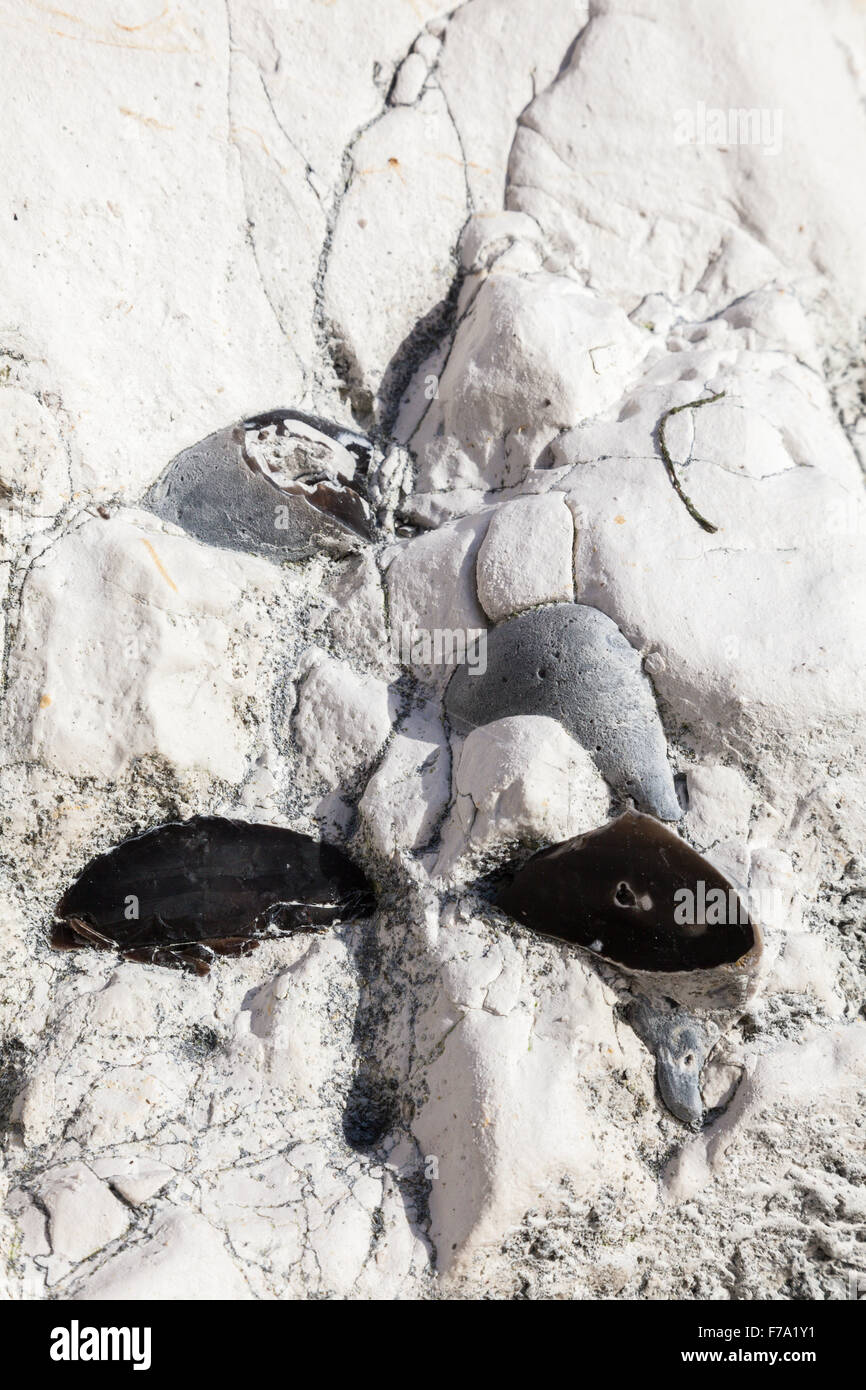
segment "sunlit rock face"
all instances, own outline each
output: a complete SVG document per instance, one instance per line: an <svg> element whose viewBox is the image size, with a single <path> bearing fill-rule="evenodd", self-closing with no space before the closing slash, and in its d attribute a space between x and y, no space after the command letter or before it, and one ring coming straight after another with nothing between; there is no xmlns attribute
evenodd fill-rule
<svg viewBox="0 0 866 1390"><path fill-rule="evenodd" d="M318 5L185 1L163 13L95 0L84 21L13 0L4 33L4 309L0 343L0 583L4 625L0 792L0 1294L14 1298L845 1298L862 1253L863 970L857 948L864 894L864 414L862 354L866 16L854 3L529 0ZM645 830L604 906L631 919L687 865L688 887L734 886L748 923L682 922L690 968L662 970L592 934L588 889L547 878L553 847L635 823ZM53 917L83 869L159 826L243 825L245 851L203 838L154 858L151 958L131 960L92 910ZM191 945L172 934L171 874L197 901L212 942L258 943L248 954L205 948L207 972L160 969L159 952ZM345 883L255 863L259 845L285 835L307 864L349 865L364 902L344 902ZM587 630L569 655L553 641L566 612ZM120 860L111 900L138 896ZM552 898L562 932L530 920ZM51 933L65 924L79 950L53 951Z"/></svg>

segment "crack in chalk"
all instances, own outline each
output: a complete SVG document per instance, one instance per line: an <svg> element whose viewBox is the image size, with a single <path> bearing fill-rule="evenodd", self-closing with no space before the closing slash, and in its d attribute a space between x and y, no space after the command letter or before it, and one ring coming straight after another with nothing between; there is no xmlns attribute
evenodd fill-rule
<svg viewBox="0 0 866 1390"><path fill-rule="evenodd" d="M308 377L307 371L269 289L253 231L254 224L250 216L250 204L244 165L243 153L235 137L235 128L232 110L232 76L234 45L230 0L225 0L227 40L227 68L226 91L227 143L236 151L238 158L238 171L242 195L245 222L244 239L250 250L262 292L269 307L282 337L295 359L305 390Z"/></svg>
<svg viewBox="0 0 866 1390"><path fill-rule="evenodd" d="M670 417L683 411L697 408L713 403L727 394L723 391L702 399L667 409L659 420L657 428L657 442L671 483L690 515L706 532L713 534L718 531L718 527L712 524L699 512L681 486L665 439L665 423Z"/></svg>
<svg viewBox="0 0 866 1390"><path fill-rule="evenodd" d="M313 329L323 356L330 365L335 380L343 395L347 397L354 417L367 416L371 412L363 399L359 382L353 383L353 376L358 377L357 363L348 362L348 347L337 325L328 319L325 308L325 286L328 278L334 237L343 203L353 182L354 166L353 150L363 135L385 116L385 108L358 127L351 136L341 155L340 185L335 187L320 252L315 280L315 297Z"/></svg>
<svg viewBox="0 0 866 1390"><path fill-rule="evenodd" d="M366 122L357 128L344 148L341 167L342 183L335 190L320 254L316 283L315 332L324 354L329 359L337 381L349 399L353 414L365 417L365 427L370 428L366 420L373 414L373 401L368 390L364 388L358 363L337 324L325 314L324 295L334 237L345 200L359 171L355 168L354 151L363 135L393 111L390 101L393 82L383 96L381 109ZM436 77L439 61L438 57L429 68L424 87L409 108L417 108L429 92L436 92L440 97L460 151L464 182L464 204L466 215L455 245L472 214L473 205L464 140L443 87ZM393 400L393 406L387 400L382 414L385 433L390 431L399 401L407 383L401 378L389 395ZM456 273L445 302L445 323L439 337L439 345L449 330L454 332L454 325L447 325L449 303L455 299L462 280L462 274L456 262L456 252L452 250ZM395 79L401 65L413 50L418 35L395 66ZM388 370L388 376L395 377L393 358Z"/></svg>
<svg viewBox="0 0 866 1390"><path fill-rule="evenodd" d="M258 73L263 93L276 125L289 145L304 165L306 182L320 203L324 201L320 190L311 176L316 172L308 159L289 133L278 114L263 72L258 68Z"/></svg>
<svg viewBox="0 0 866 1390"><path fill-rule="evenodd" d="M458 244L463 230L471 217L475 209L474 201L468 171L470 164L467 158L467 153L462 132L455 117L445 89L437 75L435 87L440 93L460 151L464 179L465 195L466 220L457 239Z"/></svg>
<svg viewBox="0 0 866 1390"><path fill-rule="evenodd" d="M463 311L457 317L450 330L450 340L441 369L437 374L440 383L449 365L459 330L475 307L483 281L479 281ZM412 447L437 397L432 395L426 405L423 412L405 445L408 451L415 457Z"/></svg>

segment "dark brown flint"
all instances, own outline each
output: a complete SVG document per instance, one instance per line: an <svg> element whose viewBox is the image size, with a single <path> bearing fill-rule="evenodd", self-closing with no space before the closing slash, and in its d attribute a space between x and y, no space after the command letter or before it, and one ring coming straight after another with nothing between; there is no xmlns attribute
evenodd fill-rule
<svg viewBox="0 0 866 1390"><path fill-rule="evenodd" d="M91 861L58 903L51 944L60 949L88 945L122 952L127 958L161 964L183 964L200 971L212 954L237 954L252 948L265 932L292 932L318 928L370 914L374 907L373 891L364 876L341 851L293 830L214 817L197 817L185 822L168 822L125 841Z"/></svg>
<svg viewBox="0 0 866 1390"><path fill-rule="evenodd" d="M681 972L708 969L737 961L755 946L755 931L742 900L727 879L705 859L654 817L631 811L598 829L537 853L515 875L496 900L503 910L534 931L579 945L595 955L631 970Z"/></svg>

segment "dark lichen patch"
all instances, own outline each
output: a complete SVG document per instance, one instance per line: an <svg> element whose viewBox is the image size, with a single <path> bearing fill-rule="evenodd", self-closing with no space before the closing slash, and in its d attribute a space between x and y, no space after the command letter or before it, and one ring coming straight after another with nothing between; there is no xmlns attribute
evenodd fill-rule
<svg viewBox="0 0 866 1390"><path fill-rule="evenodd" d="M539 932L581 946L599 958L632 970L676 973L711 969L738 961L756 946L756 933L743 903L735 889L710 863L655 818L630 811L601 828L535 854L496 898L499 906L522 923Z"/></svg>
<svg viewBox="0 0 866 1390"><path fill-rule="evenodd" d="M208 544L280 559L303 559L321 550L345 556L373 537L373 516L364 495L364 477L372 455L372 444L364 436L299 411L283 408L249 418L215 433L178 455L145 496L144 506Z"/></svg>
<svg viewBox="0 0 866 1390"><path fill-rule="evenodd" d="M180 1050L186 1057L195 1062L203 1062L219 1050L222 1041L219 1033L212 1027L200 1023L192 1026L181 1042Z"/></svg>
<svg viewBox="0 0 866 1390"><path fill-rule="evenodd" d="M15 1102L26 1080L26 1068L29 1054L27 1048L18 1039L11 1039L0 1047L0 1131L11 1126Z"/></svg>
<svg viewBox="0 0 866 1390"><path fill-rule="evenodd" d="M126 959L183 967L205 974L214 955L241 954L253 948L264 935L315 929L369 914L375 905L371 887L361 873L340 850L288 829L212 817L199 817L161 825L127 841L93 860L58 903L51 944L60 950L87 946L120 951Z"/></svg>
<svg viewBox="0 0 866 1390"><path fill-rule="evenodd" d="M446 691L446 709L453 728L463 734L500 718L518 715L544 715L556 720L585 747L616 794L665 820L678 820L683 813L667 758L667 745L652 687L641 667L641 657L610 618L589 605L562 603L530 610L486 632L486 671L480 672L477 663L459 666Z"/></svg>
<svg viewBox="0 0 866 1390"><path fill-rule="evenodd" d="M399 1110L396 1091L396 1084L363 1067L354 1080L344 1108L343 1117L343 1132L347 1145L359 1152L367 1152L378 1146L397 1122Z"/></svg>

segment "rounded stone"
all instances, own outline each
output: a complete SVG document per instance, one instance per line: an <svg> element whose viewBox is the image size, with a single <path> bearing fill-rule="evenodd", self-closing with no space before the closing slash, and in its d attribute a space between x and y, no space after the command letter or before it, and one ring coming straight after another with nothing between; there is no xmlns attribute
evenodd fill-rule
<svg viewBox="0 0 866 1390"><path fill-rule="evenodd" d="M463 734L498 719L516 715L544 715L554 718L591 753L600 771L617 795L634 801L637 808L671 822L683 817L667 755L667 745L651 685L641 669L641 658L612 620L598 610L584 605L563 603L527 611L486 633L486 670L481 662L459 666L449 684L444 703L453 728Z"/></svg>

